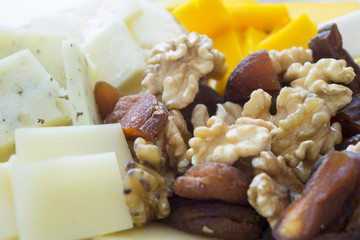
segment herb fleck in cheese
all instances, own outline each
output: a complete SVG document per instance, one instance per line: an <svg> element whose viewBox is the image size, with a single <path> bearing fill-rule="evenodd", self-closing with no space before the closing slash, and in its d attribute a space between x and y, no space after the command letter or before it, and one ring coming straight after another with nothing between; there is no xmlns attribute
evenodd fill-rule
<svg viewBox="0 0 360 240"><path fill-rule="evenodd" d="M68 114L60 108L66 105L66 100L62 98L65 94L56 81L51 81L52 77L37 60L27 48L0 60L0 70L3 74L0 77L0 119L3 119L0 123L0 154L11 151L14 147L14 132L16 128L25 127L48 126L61 125L67 123L69 120Z"/></svg>
<svg viewBox="0 0 360 240"><path fill-rule="evenodd" d="M73 125L85 125L98 124L101 122L98 113L95 100L94 93L94 75L90 65L88 61L84 55L80 50L77 44L71 40L63 40L63 48L64 64L66 76L66 84L68 88L69 98L72 105L71 114Z"/></svg>
<svg viewBox="0 0 360 240"><path fill-rule="evenodd" d="M59 83L60 87L65 87L65 81L64 66L62 52L62 40L66 38L66 35L62 34L46 32L42 32L28 29L13 29L2 27L0 27L0 59L8 56L18 51L28 48L30 51L36 58L52 76ZM7 73L5 71L1 71L3 76Z"/></svg>

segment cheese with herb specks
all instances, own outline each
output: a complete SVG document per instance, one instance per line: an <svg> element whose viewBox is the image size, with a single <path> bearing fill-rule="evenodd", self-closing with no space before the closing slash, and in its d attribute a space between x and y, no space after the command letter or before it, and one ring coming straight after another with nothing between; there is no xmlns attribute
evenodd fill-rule
<svg viewBox="0 0 360 240"><path fill-rule="evenodd" d="M53 33L47 32L42 32L33 30L25 29L13 29L2 27L0 27L0 59L10 55L20 50L29 49L36 58L44 67L49 74L59 83L60 87L65 87L65 81L64 66L62 52L62 41L68 37L64 34Z"/></svg>
<svg viewBox="0 0 360 240"><path fill-rule="evenodd" d="M71 40L63 40L63 49L64 63L66 78L66 83L69 97L72 107L72 112L71 116L73 125L84 125L99 124L101 122L96 105L94 93L94 79L93 72L86 57L81 51L75 41Z"/></svg>
<svg viewBox="0 0 360 240"><path fill-rule="evenodd" d="M66 124L69 120L69 115L60 109L60 105L66 105L66 95L53 78L43 67L31 53L28 49L18 52L0 60L0 153L11 152L14 148L14 132L16 128L27 127L53 126Z"/></svg>

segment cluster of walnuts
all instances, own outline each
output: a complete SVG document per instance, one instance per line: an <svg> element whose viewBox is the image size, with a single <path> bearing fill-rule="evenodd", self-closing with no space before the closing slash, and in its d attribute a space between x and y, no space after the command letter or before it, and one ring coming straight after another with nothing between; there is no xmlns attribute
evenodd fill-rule
<svg viewBox="0 0 360 240"><path fill-rule="evenodd" d="M207 169L205 164L216 163L239 168L250 178L245 196L252 207L262 216L267 219L270 226L274 227L280 216L293 200L300 198L315 162L322 156L334 150L334 146L342 141L341 127L339 123L329 121L338 111L352 101L352 91L344 85L350 83L355 77L353 68L347 67L345 60L322 59L313 64L311 49L293 48L281 51L268 51L276 74L281 75L281 81L286 86L281 89L276 100L276 114L271 114L272 96L261 88L252 92L248 101L242 106L232 102L219 103L215 114L211 115L209 109L203 104L194 105L191 115L191 127L180 111L192 103L199 90L199 82L215 76L222 76L226 71L225 56L213 48L213 43L207 36L191 33L168 42L155 46L150 54L146 75L142 81L143 93L152 95L168 108L163 117L166 121L155 120L163 123L157 132L149 138L139 136L128 140L135 160L128 163L127 172L124 182L126 198L135 226L144 226L150 221L167 217L171 211L168 198L173 195L174 189L176 194L198 199L197 195L209 196L213 199L225 199L227 194L216 188L224 185L203 183L203 178L212 177L210 172L217 172L218 165L211 165L208 176L202 169ZM226 173L230 175L235 171L225 168L225 172L217 181L230 181ZM144 122L149 122L154 116L150 114ZM351 146L348 150L356 150L360 146ZM180 179L188 184L180 185ZM229 202L236 201L230 197Z"/></svg>

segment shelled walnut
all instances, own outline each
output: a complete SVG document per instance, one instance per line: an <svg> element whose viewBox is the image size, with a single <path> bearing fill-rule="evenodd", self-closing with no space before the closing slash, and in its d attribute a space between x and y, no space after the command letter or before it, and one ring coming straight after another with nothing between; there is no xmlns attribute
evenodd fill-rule
<svg viewBox="0 0 360 240"><path fill-rule="evenodd" d="M321 59L316 63L314 64L306 63L302 65L298 63L291 64L284 75L284 79L291 81L291 87L299 87L305 89L317 97L325 100L331 111L331 115L334 116L337 111L348 104L351 100L352 91L347 87L339 84L348 84L352 82L355 76L354 69L350 67L346 67L346 63L345 60L326 59ZM308 68L304 71L302 69L304 68Z"/></svg>
<svg viewBox="0 0 360 240"><path fill-rule="evenodd" d="M148 67L146 71L146 75L142 82L142 86L146 92L155 95L161 95L162 101L169 109L182 109L189 105L194 99L199 87L199 80L204 77L212 75L220 76L224 75L227 69L225 62L225 56L221 53L213 48L213 43L211 39L204 35L199 35L196 31L187 35L183 35L178 38L171 41L158 44L152 49L148 63Z"/></svg>
<svg viewBox="0 0 360 240"><path fill-rule="evenodd" d="M275 70L276 74L281 74L285 72L292 63L299 63L303 64L306 62L313 62L312 51L311 49L305 49L301 47L293 47L289 49L285 49L281 51L273 50L269 50L269 55Z"/></svg>
<svg viewBox="0 0 360 240"><path fill-rule="evenodd" d="M182 116L181 112L178 110L170 110L168 121L162 132L161 131L155 143L160 146L161 149L166 156L168 160L169 164L174 170L176 172L180 174L185 172L190 166L190 162L186 158L186 153L188 146L188 142L191 136L191 135L188 131L186 123Z"/></svg>
<svg viewBox="0 0 360 240"><path fill-rule="evenodd" d="M156 145L146 141L145 139L138 137L134 142L133 148L136 155L140 161L140 164L145 165L149 165L158 172L160 172L163 165L164 167L165 163L165 160L162 155L161 149Z"/></svg>
<svg viewBox="0 0 360 240"><path fill-rule="evenodd" d="M252 156L257 154L269 147L271 140L270 131L276 127L273 124L259 119L243 118L239 118L233 125L228 125L224 120L216 116L212 116L208 122L208 126L197 127L194 131L194 137L189 140L190 149L186 153L186 158L191 161L194 166L205 162L220 162L232 165L240 157Z"/></svg>
<svg viewBox="0 0 360 240"><path fill-rule="evenodd" d="M283 157L280 156L276 157L271 151L265 151L260 153L259 157L253 158L252 163L253 169L255 176L248 190L248 199L250 203L257 211L260 214L267 219L271 227L273 227L280 215L290 203L292 201L300 196L304 187L304 184L300 182L294 172L286 164Z"/></svg>
<svg viewBox="0 0 360 240"><path fill-rule="evenodd" d="M134 162L128 162L126 166L127 170L124 180L124 190L126 202L128 206L135 226L142 227L149 223L151 220L162 219L168 216L170 212L170 206L168 200L168 198L170 191L167 184L166 179L154 170Z"/></svg>

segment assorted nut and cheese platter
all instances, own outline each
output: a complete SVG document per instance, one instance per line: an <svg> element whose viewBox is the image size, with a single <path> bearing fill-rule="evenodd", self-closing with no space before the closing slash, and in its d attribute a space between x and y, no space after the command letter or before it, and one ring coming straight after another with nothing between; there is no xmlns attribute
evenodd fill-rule
<svg viewBox="0 0 360 240"><path fill-rule="evenodd" d="M360 33L354 28L360 24L360 4L355 1L265 3L252 0L90 0L79 6L47 16L35 16L20 27L0 26L0 240L66 240L81 239L104 240L143 239L216 239L235 240L268 239L285 240L360 239L360 66Z"/></svg>

